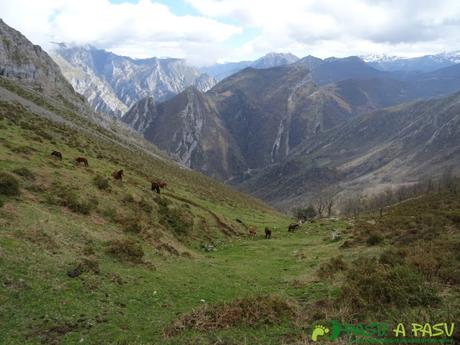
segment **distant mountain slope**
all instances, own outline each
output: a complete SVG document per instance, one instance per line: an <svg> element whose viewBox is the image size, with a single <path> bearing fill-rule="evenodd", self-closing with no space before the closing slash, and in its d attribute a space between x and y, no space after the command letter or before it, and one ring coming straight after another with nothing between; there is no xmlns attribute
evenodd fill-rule
<svg viewBox="0 0 460 345"><path fill-rule="evenodd" d="M145 97L154 97L157 102L165 100L177 94L189 86L194 86L201 90L206 91L216 83L213 78L186 64L185 60L168 58L132 59L89 46L77 46L71 47L60 43L52 53L55 60L60 66L66 78L70 81L77 91L85 95L94 109L99 111L103 111L113 115L120 116L137 101Z"/></svg>
<svg viewBox="0 0 460 345"><path fill-rule="evenodd" d="M292 54L288 53L272 53L267 54L256 60L252 61L231 62L227 63L221 63L201 68L201 71L208 74L212 76L218 80L221 80L246 68L249 67L260 69L275 67L293 63L299 60L299 58Z"/></svg>
<svg viewBox="0 0 460 345"><path fill-rule="evenodd" d="M203 93L193 87L189 87L178 95L171 99L162 103L156 104L149 98L140 101L123 117L123 121L131 124L134 128L143 133L145 138L159 147L177 157L182 164L218 178L225 178L239 171L247 169L238 149L238 146L225 127L217 112L213 100Z"/></svg>
<svg viewBox="0 0 460 345"><path fill-rule="evenodd" d="M129 125L143 133L145 137L160 147L174 154L180 153L180 160L187 165L211 175L225 179L240 179L247 169L260 169L271 163L281 161L289 155L290 151L306 138L333 127L345 121L352 115L351 110L345 101L329 90L318 89L312 80L308 67L292 64L268 69L260 69L248 68L222 81L205 94L190 91L179 95L163 103L156 104L149 98L134 105L123 119ZM211 142L215 153L209 155L210 150L201 150Z"/></svg>
<svg viewBox="0 0 460 345"><path fill-rule="evenodd" d="M455 51L453 52L449 52L432 55L427 55L419 57L409 58L403 58L394 56L380 55L372 55L362 56L362 59L367 62L370 66L383 71L393 71L416 72L430 72L456 64L460 62L460 52Z"/></svg>
<svg viewBox="0 0 460 345"><path fill-rule="evenodd" d="M242 184L242 189L283 208L288 208L306 203L327 187L339 190L372 192L388 186L402 184L417 180L425 176L434 176L441 173L447 167L454 167L455 171L460 172L460 92L445 98L419 102L378 111L356 117L344 124L302 143L286 161L267 168L260 174Z"/></svg>
<svg viewBox="0 0 460 345"><path fill-rule="evenodd" d="M319 85L323 85L348 79L367 79L387 77L388 75L384 72L377 70L369 65L359 58L354 56L343 58L328 58L323 60L310 56L299 60L296 64L302 64L306 66L311 70L314 81Z"/></svg>

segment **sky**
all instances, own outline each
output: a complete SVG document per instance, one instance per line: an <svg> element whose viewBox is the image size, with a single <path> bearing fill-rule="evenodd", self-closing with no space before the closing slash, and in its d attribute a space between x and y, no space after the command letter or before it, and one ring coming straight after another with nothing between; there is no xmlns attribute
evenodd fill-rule
<svg viewBox="0 0 460 345"><path fill-rule="evenodd" d="M0 17L9 25L20 31L34 43L48 49L52 47L52 42L64 42L74 44L88 44L120 54L136 58L156 57L174 57L187 59L190 63L201 66L226 61L253 60L269 52L290 52L300 57L311 55L323 58L333 56L340 57L354 55L383 54L410 57L460 49L460 0L284 0L280 1L260 0L0 0Z"/></svg>

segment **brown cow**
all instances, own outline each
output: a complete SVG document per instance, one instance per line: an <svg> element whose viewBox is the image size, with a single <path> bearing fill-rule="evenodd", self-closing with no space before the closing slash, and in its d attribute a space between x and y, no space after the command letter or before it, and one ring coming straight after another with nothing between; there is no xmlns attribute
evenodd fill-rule
<svg viewBox="0 0 460 345"><path fill-rule="evenodd" d="M267 227L265 227L265 239L271 239L271 237L272 231Z"/></svg>
<svg viewBox="0 0 460 345"><path fill-rule="evenodd" d="M116 180L118 180L122 181L123 176L124 174L123 170L118 170L120 171L116 171L112 173L112 177Z"/></svg>
<svg viewBox="0 0 460 345"><path fill-rule="evenodd" d="M167 183L163 181L152 181L151 185L151 189L153 192L153 190L160 194L160 189L167 187Z"/></svg>
<svg viewBox="0 0 460 345"><path fill-rule="evenodd" d="M52 151L51 156L60 160L62 160L62 156L61 152L57 151Z"/></svg>
<svg viewBox="0 0 460 345"><path fill-rule="evenodd" d="M250 228L249 226L249 236L252 237L256 237L257 231L256 233L256 228L255 226L251 226Z"/></svg>
<svg viewBox="0 0 460 345"><path fill-rule="evenodd" d="M291 223L288 227L288 232L294 232L299 226L299 224L297 223Z"/></svg>
<svg viewBox="0 0 460 345"><path fill-rule="evenodd" d="M83 163L87 168L89 164L88 165L88 160L86 158L82 157L77 157L75 160L77 164Z"/></svg>

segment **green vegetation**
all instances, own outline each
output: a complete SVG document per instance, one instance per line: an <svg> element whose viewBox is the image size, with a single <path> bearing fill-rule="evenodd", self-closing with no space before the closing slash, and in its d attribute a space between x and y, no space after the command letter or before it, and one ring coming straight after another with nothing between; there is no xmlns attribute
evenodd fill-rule
<svg viewBox="0 0 460 345"><path fill-rule="evenodd" d="M0 195L9 196L18 196L20 193L19 185L19 181L13 176L10 174L2 172L1 174L0 172Z"/></svg>
<svg viewBox="0 0 460 345"><path fill-rule="evenodd" d="M96 175L94 178L94 183L97 188L101 190L106 190L110 189L110 187L109 180L106 178L99 175Z"/></svg>
<svg viewBox="0 0 460 345"><path fill-rule="evenodd" d="M460 200L454 189L426 194L385 208L382 217L363 213L359 219L318 219L302 226L294 233L287 233L287 226L292 220L258 201L219 184L199 174L182 169L162 159L156 159L133 147L121 148L103 135L93 135L35 117L22 106L0 102L0 176L3 206L0 212L0 343L5 344L158 344L304 344L308 336L304 328L333 319L353 322L358 316L364 320L396 322L407 321L458 320L460 307L458 287L460 274ZM158 195L149 189L152 179L166 180L169 185ZM125 169L123 182L110 180L111 171ZM72 160L79 155L89 159L89 167L76 166ZM257 226L257 238L248 238L246 226ZM262 239L265 225L273 229L272 240ZM49 155L55 149L63 153L63 161L55 160ZM331 241L331 233L341 234Z"/></svg>

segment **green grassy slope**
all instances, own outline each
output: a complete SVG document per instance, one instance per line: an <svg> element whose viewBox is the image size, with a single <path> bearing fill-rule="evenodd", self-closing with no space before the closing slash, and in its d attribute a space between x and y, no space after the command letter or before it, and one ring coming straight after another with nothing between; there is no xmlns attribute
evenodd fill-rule
<svg viewBox="0 0 460 345"><path fill-rule="evenodd" d="M360 220L321 220L307 224L294 234L286 231L290 219L258 201L162 159L155 159L133 148L123 148L105 139L43 120L19 105L1 102L0 107L0 325L0 344L220 344L304 344L309 342L310 327L317 323L327 324L331 319L353 322L361 320L397 322L458 321L460 306L458 271L459 219L460 195L449 193L428 195L387 209L382 219L368 215ZM166 179L168 186L159 197L150 190L150 179ZM247 229L235 219L258 227L258 236L253 240L246 236ZM127 173L122 183L112 181L110 173L121 168ZM78 156L88 157L89 167L76 166L72 160ZM261 234L265 225L273 228L273 239L265 240ZM52 159L49 154L55 148L63 153L63 161ZM341 234L337 241L330 238L333 230ZM211 244L217 250L205 251L201 246ZM14 180L19 183L19 195L16 190Z"/></svg>

